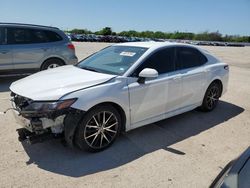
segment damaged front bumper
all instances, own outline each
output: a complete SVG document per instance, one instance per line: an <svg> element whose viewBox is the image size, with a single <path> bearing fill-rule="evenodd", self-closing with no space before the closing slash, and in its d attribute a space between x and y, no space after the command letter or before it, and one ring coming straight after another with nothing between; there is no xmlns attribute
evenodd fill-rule
<svg viewBox="0 0 250 188"><path fill-rule="evenodd" d="M19 135L18 140L21 142L25 142L29 144L31 144L40 143L53 138L61 138L64 128L64 119L66 115L61 115L57 117L54 119L50 119L46 117L36 117L26 118L21 115L18 111L14 110L13 110L16 121L22 128L17 129L18 137ZM13 108L15 108L15 104L13 104Z"/></svg>
<svg viewBox="0 0 250 188"><path fill-rule="evenodd" d="M30 117L27 116L30 116L26 114L24 115L22 111L18 111L14 101L12 101L12 107L17 110L13 110L15 118L18 124L24 128L31 132L38 133L47 132L49 128L50 130L51 128L51 132L56 134L64 132L63 131L63 124L64 118L67 112L65 111L63 112L49 112L50 114L41 114L37 113L37 117L35 112L34 111ZM55 116L56 113L59 115L55 117ZM53 113L55 114L53 115L52 115Z"/></svg>
<svg viewBox="0 0 250 188"><path fill-rule="evenodd" d="M39 134L40 133L46 132L50 129L51 132L57 134L59 134L63 132L63 125L64 119L66 115L65 114L57 117L54 119L50 119L46 117L36 117L26 118L24 117L19 113L15 110L14 113L15 118L18 124L29 131L32 132Z"/></svg>
<svg viewBox="0 0 250 188"><path fill-rule="evenodd" d="M19 141L26 141L31 144L44 141L49 138L56 137L60 137L64 131L64 120L66 116L70 111L70 106L72 102L66 104L66 106L62 106L63 102L59 101L47 103L49 102L43 102L50 105L55 109L44 109L44 105L43 107L35 110L30 110L30 106L34 105L35 102L31 100L21 96L12 93L12 97L11 101L12 107L16 110L13 110L15 118L17 122L22 128L17 130L19 135Z"/></svg>

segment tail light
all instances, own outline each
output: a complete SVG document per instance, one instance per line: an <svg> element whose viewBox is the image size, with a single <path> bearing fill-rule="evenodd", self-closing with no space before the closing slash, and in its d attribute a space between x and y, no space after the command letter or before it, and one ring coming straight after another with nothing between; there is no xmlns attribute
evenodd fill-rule
<svg viewBox="0 0 250 188"><path fill-rule="evenodd" d="M75 48L73 44L71 43L70 43L67 45L68 49L75 50Z"/></svg>
<svg viewBox="0 0 250 188"><path fill-rule="evenodd" d="M225 70L229 70L229 66L227 65L225 65L224 68Z"/></svg>

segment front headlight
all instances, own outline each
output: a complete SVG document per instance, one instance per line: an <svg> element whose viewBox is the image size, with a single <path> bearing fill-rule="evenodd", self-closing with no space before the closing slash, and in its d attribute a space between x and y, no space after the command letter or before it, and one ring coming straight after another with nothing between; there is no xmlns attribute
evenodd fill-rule
<svg viewBox="0 0 250 188"><path fill-rule="evenodd" d="M49 112L57 110L62 110L67 108L71 106L77 99L74 98L74 99L61 100L57 101L37 101L31 102L28 106L21 110L27 113L28 112L39 112L37 113Z"/></svg>

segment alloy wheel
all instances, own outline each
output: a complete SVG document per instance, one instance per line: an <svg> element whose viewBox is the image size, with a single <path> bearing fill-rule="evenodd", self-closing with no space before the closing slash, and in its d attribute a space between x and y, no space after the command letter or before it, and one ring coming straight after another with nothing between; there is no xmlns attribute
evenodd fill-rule
<svg viewBox="0 0 250 188"><path fill-rule="evenodd" d="M59 67L59 65L55 63L54 64L50 64L47 69L51 69L54 68Z"/></svg>
<svg viewBox="0 0 250 188"><path fill-rule="evenodd" d="M208 95L207 96L207 100L206 98L207 105L209 109L213 109L216 105L219 99L219 88L215 86L213 88L212 86L210 90L209 91Z"/></svg>
<svg viewBox="0 0 250 188"><path fill-rule="evenodd" d="M113 141L116 136L118 132L118 120L116 116L111 112L107 111L102 111L92 116L85 126L84 137L85 140L90 147L96 149L101 149L107 146Z"/></svg>

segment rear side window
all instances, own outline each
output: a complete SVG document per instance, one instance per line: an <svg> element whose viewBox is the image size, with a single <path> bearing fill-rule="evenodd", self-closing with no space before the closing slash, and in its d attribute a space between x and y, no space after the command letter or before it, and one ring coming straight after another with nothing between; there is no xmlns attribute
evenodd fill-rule
<svg viewBox="0 0 250 188"><path fill-rule="evenodd" d="M5 44L5 40L6 42L5 37L5 29L4 28L0 28L0 45Z"/></svg>
<svg viewBox="0 0 250 188"><path fill-rule="evenodd" d="M201 52L194 48L186 47L177 47L177 63L178 69L184 69L193 67L200 66L206 63L207 61L207 59Z"/></svg>
<svg viewBox="0 0 250 188"><path fill-rule="evenodd" d="M45 31L47 37L49 42L54 42L63 40L63 39L60 35L55 32L51 31Z"/></svg>
<svg viewBox="0 0 250 188"><path fill-rule="evenodd" d="M19 28L8 28L7 31L7 36L8 44L26 44L31 43L31 38L30 33L27 29Z"/></svg>
<svg viewBox="0 0 250 188"><path fill-rule="evenodd" d="M42 30L31 30L30 33L31 31L32 41L34 43L43 43L48 42L48 39L44 31Z"/></svg>
<svg viewBox="0 0 250 188"><path fill-rule="evenodd" d="M162 74L170 72L175 70L174 57L175 53L175 49L173 48L166 48L158 51L153 54L142 63L137 69L132 76L138 76L141 71L145 68L151 68L157 70L159 74Z"/></svg>
<svg viewBox="0 0 250 188"><path fill-rule="evenodd" d="M8 44L23 44L40 43L53 42L62 40L62 37L60 36L56 33L51 31L35 29L23 28L8 28L7 34L8 38Z"/></svg>

